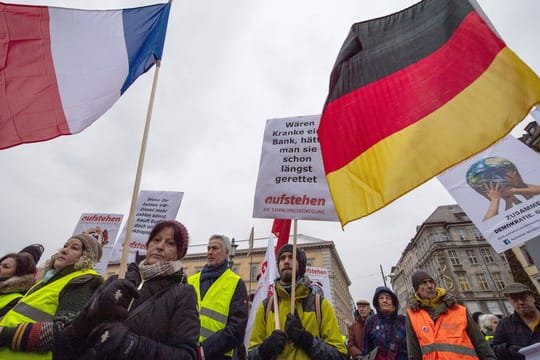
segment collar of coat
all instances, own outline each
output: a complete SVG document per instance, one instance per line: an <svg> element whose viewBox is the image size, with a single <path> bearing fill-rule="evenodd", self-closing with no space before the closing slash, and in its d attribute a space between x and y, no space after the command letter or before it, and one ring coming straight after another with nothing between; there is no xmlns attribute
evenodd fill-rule
<svg viewBox="0 0 540 360"><path fill-rule="evenodd" d="M0 282L0 294L16 293L25 293L33 285L34 281L34 274L26 274L28 275L17 276L13 276L5 280Z"/></svg>
<svg viewBox="0 0 540 360"><path fill-rule="evenodd" d="M442 288L436 288L437 296L433 299L422 299L415 293L409 298L408 307L413 311L419 311L420 309L424 309L431 313L436 309L442 307L441 312L446 312L446 309L454 307L458 304L457 299L454 295L448 292Z"/></svg>

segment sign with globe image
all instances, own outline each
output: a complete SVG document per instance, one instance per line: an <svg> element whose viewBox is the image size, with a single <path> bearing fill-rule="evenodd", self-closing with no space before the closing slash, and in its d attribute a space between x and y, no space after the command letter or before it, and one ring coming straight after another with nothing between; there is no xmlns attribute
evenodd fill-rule
<svg viewBox="0 0 540 360"><path fill-rule="evenodd" d="M497 252L502 252L536 237L540 237L540 156L518 140L512 136L508 136L491 147L477 154L439 175L439 179L443 185L456 200L469 218Z"/></svg>
<svg viewBox="0 0 540 360"><path fill-rule="evenodd" d="M471 165L466 174L466 180L469 186L470 186L476 191L487 198L487 190L489 186L498 184L502 191L510 186L516 186L513 182L517 174L520 181L521 178L515 165L510 161L504 158L495 156L493 157L488 157L475 162Z"/></svg>

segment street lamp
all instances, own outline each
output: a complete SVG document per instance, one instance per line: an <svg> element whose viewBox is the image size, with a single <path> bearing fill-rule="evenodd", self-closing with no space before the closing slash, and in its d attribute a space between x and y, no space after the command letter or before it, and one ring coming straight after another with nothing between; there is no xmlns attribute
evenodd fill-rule
<svg viewBox="0 0 540 360"><path fill-rule="evenodd" d="M232 269L233 269L234 264L234 260L233 260L236 253L236 250L238 246L235 241L235 238L232 238L231 245L231 250L229 256L229 268Z"/></svg>

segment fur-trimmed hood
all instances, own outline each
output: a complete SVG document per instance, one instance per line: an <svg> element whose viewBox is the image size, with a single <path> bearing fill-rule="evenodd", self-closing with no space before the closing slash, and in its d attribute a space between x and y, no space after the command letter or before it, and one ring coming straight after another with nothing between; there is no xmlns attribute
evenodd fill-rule
<svg viewBox="0 0 540 360"><path fill-rule="evenodd" d="M34 283L34 274L26 274L28 275L17 276L13 276L2 281L0 281L0 294L17 293L26 293Z"/></svg>

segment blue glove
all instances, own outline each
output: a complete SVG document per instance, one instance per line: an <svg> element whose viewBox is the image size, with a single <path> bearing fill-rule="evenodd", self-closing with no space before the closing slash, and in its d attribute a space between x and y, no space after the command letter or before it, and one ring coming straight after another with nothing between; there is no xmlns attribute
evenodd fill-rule
<svg viewBox="0 0 540 360"><path fill-rule="evenodd" d="M88 347L91 348L90 352L94 358L106 358L111 355L113 355L118 359L128 359L135 351L137 347L139 339L138 335L131 333L127 327L122 322L107 322L96 327L89 336Z"/></svg>
<svg viewBox="0 0 540 360"><path fill-rule="evenodd" d="M300 320L297 316L289 313L286 320L285 327L285 331L290 339L297 345L309 353L309 349L312 347L314 336L308 332L304 329Z"/></svg>

